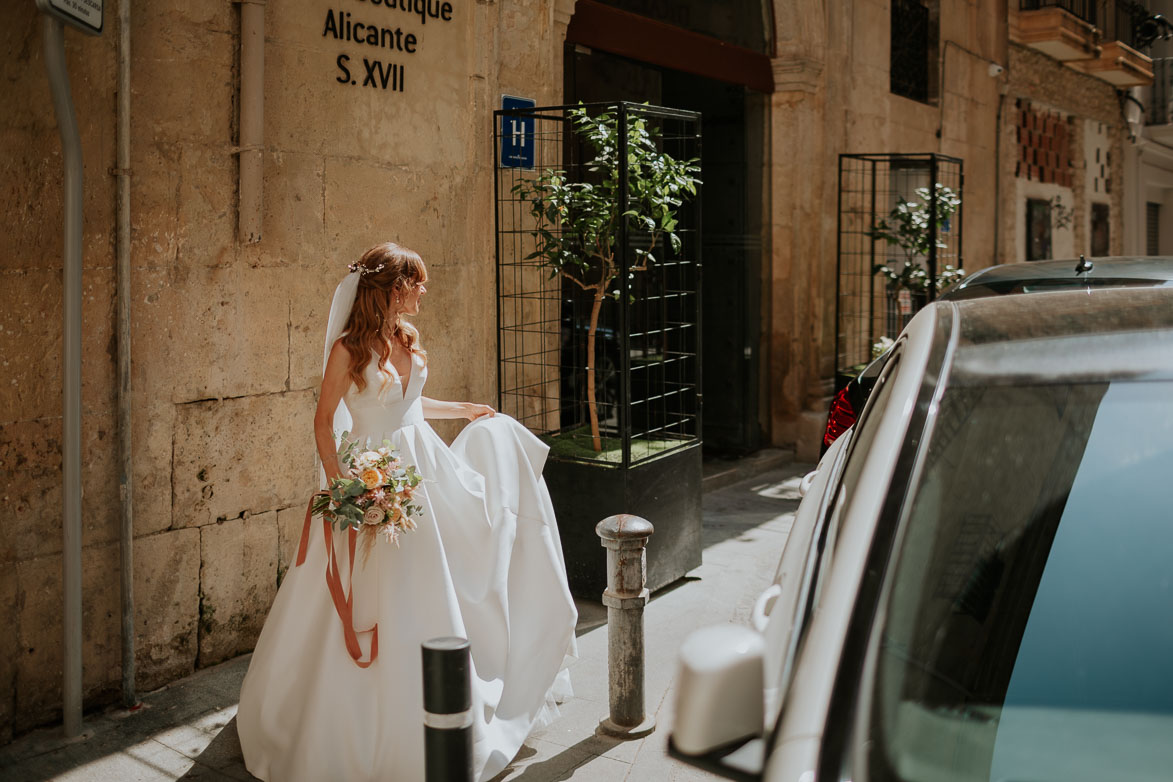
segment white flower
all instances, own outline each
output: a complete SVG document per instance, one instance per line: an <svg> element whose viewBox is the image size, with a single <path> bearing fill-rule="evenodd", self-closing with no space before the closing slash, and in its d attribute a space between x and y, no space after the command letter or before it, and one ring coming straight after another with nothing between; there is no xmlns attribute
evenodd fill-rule
<svg viewBox="0 0 1173 782"><path fill-rule="evenodd" d="M359 470L363 470L375 467L381 460L381 455L375 451L368 450L359 454L356 458L355 465Z"/></svg>
<svg viewBox="0 0 1173 782"><path fill-rule="evenodd" d="M872 357L873 359L877 358L890 350L894 344L894 340L886 336L881 336L879 340L872 347Z"/></svg>
<svg viewBox="0 0 1173 782"><path fill-rule="evenodd" d="M387 542L394 543L398 546L398 540L399 534L394 524L388 524L378 528L378 534L382 535Z"/></svg>

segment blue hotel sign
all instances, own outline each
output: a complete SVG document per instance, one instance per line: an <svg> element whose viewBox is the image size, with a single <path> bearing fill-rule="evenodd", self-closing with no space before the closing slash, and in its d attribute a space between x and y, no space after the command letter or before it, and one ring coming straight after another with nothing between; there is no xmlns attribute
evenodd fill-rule
<svg viewBox="0 0 1173 782"><path fill-rule="evenodd" d="M534 137L535 121L533 116L501 114L502 126L500 130L501 145L500 156L500 166L506 168L521 168L530 169L534 168L535 148L535 141ZM502 111L533 109L536 103L533 99L502 95Z"/></svg>

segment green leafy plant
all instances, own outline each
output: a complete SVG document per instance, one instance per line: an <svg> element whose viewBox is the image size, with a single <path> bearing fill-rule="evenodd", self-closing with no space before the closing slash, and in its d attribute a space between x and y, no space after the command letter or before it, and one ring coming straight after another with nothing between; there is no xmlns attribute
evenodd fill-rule
<svg viewBox="0 0 1173 782"><path fill-rule="evenodd" d="M616 256L621 226L626 226L629 237L642 236L641 246L633 248L635 263L628 268L629 278L653 265L665 244L678 252L682 243L677 233L679 207L697 192L699 167L697 159L678 160L660 149L660 131L644 117L628 115L626 131L626 161L620 161L619 123L613 110L590 116L582 105L567 112L576 133L587 143L592 155L586 166L589 181L576 181L561 169L544 169L533 178L521 180L510 189L518 199L529 203L536 249L525 257L548 269L551 277L565 277L593 296L587 331L587 395L593 450L602 451L596 395L596 332L603 301L609 297L617 300L621 294L617 279L621 270ZM620 214L621 194L620 164L626 166L627 210Z"/></svg>
<svg viewBox="0 0 1173 782"><path fill-rule="evenodd" d="M901 249L904 254L904 263L898 272L887 264L875 264L872 272L886 278L889 290L907 289L919 293L928 292L929 277L923 262L933 247L930 188L923 187L915 190L917 201L910 201L901 197L885 218L881 218L867 234L874 240L882 240ZM940 237L945 224L960 208L961 198L954 190L938 182L934 188L936 203L935 223L936 227L936 248L942 249L948 246ZM946 264L936 274L936 290L941 290L964 276L965 270Z"/></svg>
<svg viewBox="0 0 1173 782"><path fill-rule="evenodd" d="M886 336L880 336L877 341L873 343L871 351L871 359L874 360L891 350L894 344L894 340Z"/></svg>
<svg viewBox="0 0 1173 782"><path fill-rule="evenodd" d="M886 278L889 289L896 291L902 288L919 293L925 293L928 289L928 271L918 263L906 262L899 272L894 271L891 266L878 264L874 268L874 272ZM965 276L965 270L946 264L936 276L936 290L939 292Z"/></svg>

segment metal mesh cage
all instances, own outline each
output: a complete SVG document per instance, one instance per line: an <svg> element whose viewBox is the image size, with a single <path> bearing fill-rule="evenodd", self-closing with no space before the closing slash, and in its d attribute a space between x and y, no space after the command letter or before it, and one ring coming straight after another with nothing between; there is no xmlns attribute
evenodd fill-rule
<svg viewBox="0 0 1173 782"><path fill-rule="evenodd" d="M550 443L552 457L628 467L696 442L700 432L700 291L700 193L683 193L672 213L678 247L660 230L647 230L642 221L623 215L640 213L646 200L644 168L601 165L598 143L576 118L576 111L594 118L611 117L615 127L648 134L656 153L678 163L700 160L700 116L695 113L631 103L502 109L495 112L495 168L499 407ZM608 250L576 244L565 209L559 214L557 198L537 198L536 185L552 182L614 194L614 206L601 212L610 222ZM635 160L628 134L616 133L613 160ZM550 263L549 246L576 249L578 256L561 268Z"/></svg>
<svg viewBox="0 0 1173 782"><path fill-rule="evenodd" d="M961 268L963 162L957 158L931 154L842 154L839 159L838 248L836 310L836 384L840 387L872 359L874 346L884 337L895 339L919 309L955 278L952 270Z"/></svg>

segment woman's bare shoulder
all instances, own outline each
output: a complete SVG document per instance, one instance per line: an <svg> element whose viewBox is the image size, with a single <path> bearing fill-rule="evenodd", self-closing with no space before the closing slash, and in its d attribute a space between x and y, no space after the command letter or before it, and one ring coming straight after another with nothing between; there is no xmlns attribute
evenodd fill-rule
<svg viewBox="0 0 1173 782"><path fill-rule="evenodd" d="M341 337L333 343L327 359L327 369L332 365L341 367L345 367L349 364L350 356L349 350Z"/></svg>

